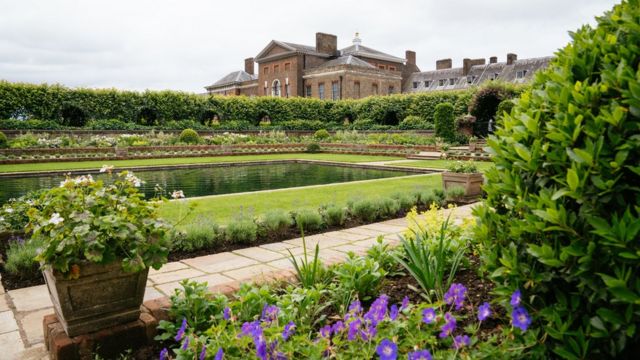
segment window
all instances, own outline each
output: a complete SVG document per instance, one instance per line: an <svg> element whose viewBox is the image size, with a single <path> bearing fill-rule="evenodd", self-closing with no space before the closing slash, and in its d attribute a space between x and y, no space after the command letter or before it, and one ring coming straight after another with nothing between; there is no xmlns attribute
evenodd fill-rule
<svg viewBox="0 0 640 360"><path fill-rule="evenodd" d="M445 84L445 79L440 79L439 81L439 85L437 86L444 86Z"/></svg>
<svg viewBox="0 0 640 360"><path fill-rule="evenodd" d="M305 96L308 97L312 97L312 87L311 85L307 85L305 88Z"/></svg>
<svg viewBox="0 0 640 360"><path fill-rule="evenodd" d="M494 80L498 78L499 74L500 73L494 73L493 79L491 80Z"/></svg>
<svg viewBox="0 0 640 360"><path fill-rule="evenodd" d="M454 78L450 78L449 81L449 85L453 85L455 84L455 80Z"/></svg>
<svg viewBox="0 0 640 360"><path fill-rule="evenodd" d="M413 82L413 89L417 89L418 87L418 82Z"/></svg>
<svg viewBox="0 0 640 360"><path fill-rule="evenodd" d="M385 70L385 65L378 65L379 69Z"/></svg>
<svg viewBox="0 0 640 360"><path fill-rule="evenodd" d="M376 84L372 84L372 94L374 95L378 95L378 85Z"/></svg>
<svg viewBox="0 0 640 360"><path fill-rule="evenodd" d="M395 71L397 69L393 66L389 66L389 70L391 71Z"/></svg>
<svg viewBox="0 0 640 360"><path fill-rule="evenodd" d="M318 93L319 99L324 99L325 97L325 90L324 83L320 83L319 85L318 83Z"/></svg>
<svg viewBox="0 0 640 360"><path fill-rule="evenodd" d="M388 94L390 95L394 93L394 86L389 86L388 89Z"/></svg>
<svg viewBox="0 0 640 360"><path fill-rule="evenodd" d="M289 63L285 63L284 66L284 71L290 71L291 64Z"/></svg>
<svg viewBox="0 0 640 360"><path fill-rule="evenodd" d="M272 86L272 96L279 97L281 96L281 85L279 80L277 79L273 81Z"/></svg>
<svg viewBox="0 0 640 360"><path fill-rule="evenodd" d="M357 99L359 99L361 95L360 94L360 82L356 81L355 83L354 81L354 97Z"/></svg>
<svg viewBox="0 0 640 360"><path fill-rule="evenodd" d="M431 82L429 81L424 81L424 86L425 88L429 88L431 84Z"/></svg>
<svg viewBox="0 0 640 360"><path fill-rule="evenodd" d="M290 97L290 86L291 85L287 84L285 86L285 97L288 98Z"/></svg>
<svg viewBox="0 0 640 360"><path fill-rule="evenodd" d="M526 75L527 71L525 70L520 70L522 71L517 71L516 74L516 78L519 79L523 79Z"/></svg>
<svg viewBox="0 0 640 360"><path fill-rule="evenodd" d="M279 65L274 65L274 74L277 74L279 71Z"/></svg>
<svg viewBox="0 0 640 360"><path fill-rule="evenodd" d="M472 84L475 80L476 77L474 76L467 76L467 82L468 84Z"/></svg>
<svg viewBox="0 0 640 360"><path fill-rule="evenodd" d="M333 81L335 82L332 82L332 100L336 100L340 98L339 89L339 84L337 81Z"/></svg>
<svg viewBox="0 0 640 360"><path fill-rule="evenodd" d="M266 74L270 73L269 72L269 67L264 67L263 69L263 73Z"/></svg>

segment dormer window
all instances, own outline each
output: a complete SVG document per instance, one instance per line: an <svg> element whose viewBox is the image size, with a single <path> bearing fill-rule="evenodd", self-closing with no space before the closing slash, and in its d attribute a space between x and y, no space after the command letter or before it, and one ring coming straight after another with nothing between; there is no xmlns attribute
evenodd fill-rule
<svg viewBox="0 0 640 360"><path fill-rule="evenodd" d="M393 66L389 66L389 70L392 71L396 71L396 68Z"/></svg>
<svg viewBox="0 0 640 360"><path fill-rule="evenodd" d="M425 88L429 88L431 84L431 82L429 81L424 81L424 86Z"/></svg>
<svg viewBox="0 0 640 360"><path fill-rule="evenodd" d="M450 78L449 81L449 85L453 85L455 84L455 80L454 78Z"/></svg>
<svg viewBox="0 0 640 360"><path fill-rule="evenodd" d="M445 84L446 79L440 79L438 85L439 86L444 86Z"/></svg>
<svg viewBox="0 0 640 360"><path fill-rule="evenodd" d="M418 82L413 82L413 89L417 89L418 87Z"/></svg>
<svg viewBox="0 0 640 360"><path fill-rule="evenodd" d="M521 79L525 78L527 71L525 70L521 70L516 72L516 79Z"/></svg>
<svg viewBox="0 0 640 360"><path fill-rule="evenodd" d="M472 84L475 81L476 77L474 76L467 76L467 82L468 84Z"/></svg>

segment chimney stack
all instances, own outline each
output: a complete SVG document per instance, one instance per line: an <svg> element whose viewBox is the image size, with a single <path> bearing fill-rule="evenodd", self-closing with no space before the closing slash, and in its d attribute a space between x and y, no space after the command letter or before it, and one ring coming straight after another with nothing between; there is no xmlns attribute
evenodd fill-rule
<svg viewBox="0 0 640 360"><path fill-rule="evenodd" d="M407 65L416 65L416 52L410 50L406 50L405 54L406 62L407 60Z"/></svg>
<svg viewBox="0 0 640 360"><path fill-rule="evenodd" d="M478 65L483 65L485 64L485 60L484 58L472 59L465 58L464 60L463 58L463 76L466 76L470 71L473 66Z"/></svg>
<svg viewBox="0 0 640 360"><path fill-rule="evenodd" d="M492 64L498 63L497 62L497 57L495 56L491 56L493 57L490 57L489 63Z"/></svg>
<svg viewBox="0 0 640 360"><path fill-rule="evenodd" d="M517 59L517 54L512 53L508 53L507 56L507 65L512 65Z"/></svg>
<svg viewBox="0 0 640 360"><path fill-rule="evenodd" d="M446 59L441 59L436 61L436 70L447 69L451 69L452 67L452 59L450 58Z"/></svg>
<svg viewBox="0 0 640 360"><path fill-rule="evenodd" d="M251 75L254 75L255 70L254 69L254 58L252 57L245 59L245 72L246 72Z"/></svg>
<svg viewBox="0 0 640 360"><path fill-rule="evenodd" d="M319 32L316 35L316 51L320 53L328 54L332 56L337 54L337 37L338 36Z"/></svg>

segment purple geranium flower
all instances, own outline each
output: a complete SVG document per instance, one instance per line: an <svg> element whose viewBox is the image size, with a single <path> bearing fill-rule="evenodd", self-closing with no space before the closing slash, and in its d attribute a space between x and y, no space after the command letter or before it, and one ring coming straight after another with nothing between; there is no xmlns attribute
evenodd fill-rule
<svg viewBox="0 0 640 360"><path fill-rule="evenodd" d="M222 348L219 348L215 356L214 360L222 360L224 355L224 352Z"/></svg>
<svg viewBox="0 0 640 360"><path fill-rule="evenodd" d="M436 313L434 309L432 308L427 308L422 311L422 319L425 324L430 324L434 322L436 317Z"/></svg>
<svg viewBox="0 0 640 360"><path fill-rule="evenodd" d="M400 309L400 311L402 311L408 308L410 303L409 304L409 300L408 296L405 296L402 301Z"/></svg>
<svg viewBox="0 0 640 360"><path fill-rule="evenodd" d="M241 334L239 334L239 337L246 336L254 336L258 331L259 330L261 331L260 323L256 320L257 321L243 323L241 327Z"/></svg>
<svg viewBox="0 0 640 360"><path fill-rule="evenodd" d="M432 360L432 356L429 350L416 350L418 351L410 352L408 355L408 360Z"/></svg>
<svg viewBox="0 0 640 360"><path fill-rule="evenodd" d="M364 328L360 330L360 335L363 341L367 341L371 339L376 336L377 332L377 330L376 326L370 323L368 323Z"/></svg>
<svg viewBox="0 0 640 360"><path fill-rule="evenodd" d="M445 323L441 328L441 333L439 334L440 338L445 338L450 335L452 334L456 327L456 318L449 313L445 313Z"/></svg>
<svg viewBox="0 0 640 360"><path fill-rule="evenodd" d="M331 325L325 325L325 326L321 328L319 332L321 337L326 338L330 338L331 336Z"/></svg>
<svg viewBox="0 0 640 360"><path fill-rule="evenodd" d="M341 321L337 321L332 327L332 332L334 335L340 333L345 327L343 322Z"/></svg>
<svg viewBox="0 0 640 360"><path fill-rule="evenodd" d="M488 302L484 302L479 308L478 310L478 314L477 316L480 321L483 321L488 318L491 314L491 310L490 305Z"/></svg>
<svg viewBox="0 0 640 360"><path fill-rule="evenodd" d="M393 360L397 359L397 355L398 351L397 345L393 342L385 338L380 343L376 349L376 352L379 356L381 360Z"/></svg>
<svg viewBox="0 0 640 360"><path fill-rule="evenodd" d="M291 321L286 325L285 325L282 335L284 341L287 341L290 336L295 332L296 326L294 322L292 321Z"/></svg>
<svg viewBox="0 0 640 360"><path fill-rule="evenodd" d="M199 360L205 360L206 354L206 345L204 345L203 344L202 349L199 355Z"/></svg>
<svg viewBox="0 0 640 360"><path fill-rule="evenodd" d="M175 341L181 341L184 336L187 324L187 322L186 318L183 318L181 326L178 331L175 337Z"/></svg>
<svg viewBox="0 0 640 360"><path fill-rule="evenodd" d="M163 348L160 353L159 356L159 360L167 360L168 358L168 350L167 348Z"/></svg>
<svg viewBox="0 0 640 360"><path fill-rule="evenodd" d="M355 340L359 332L359 329L361 325L362 321L358 318L357 318L349 323L348 334L347 338L350 342L351 341Z"/></svg>
<svg viewBox="0 0 640 360"><path fill-rule="evenodd" d="M519 307L514 308L511 314L513 326L520 328L521 331L526 331L530 325L532 321L526 309L523 307L517 306Z"/></svg>
<svg viewBox="0 0 640 360"><path fill-rule="evenodd" d="M520 305L521 299L521 293L519 289L517 289L517 290L513 292L510 302L511 306L516 307Z"/></svg>
<svg viewBox="0 0 640 360"><path fill-rule="evenodd" d="M378 323L383 320L386 315L388 306L388 297L383 294L373 302L368 312L364 316L365 319L371 322L374 326Z"/></svg>
<svg viewBox="0 0 640 360"><path fill-rule="evenodd" d="M264 339L258 339L258 340L253 343L255 343L256 351L256 356L262 360L266 360L267 358L267 345Z"/></svg>
<svg viewBox="0 0 640 360"><path fill-rule="evenodd" d="M181 350L186 350L188 348L190 339L189 339L188 335L187 337L185 337L181 347Z"/></svg>
<svg viewBox="0 0 640 360"><path fill-rule="evenodd" d="M231 309L229 307L225 307L223 313L223 319L228 321L229 320L231 319Z"/></svg>
<svg viewBox="0 0 640 360"><path fill-rule="evenodd" d="M362 308L361 303L359 300L355 300L355 301L351 303L348 309L348 313L356 315L356 314L360 314L362 312Z"/></svg>
<svg viewBox="0 0 640 360"><path fill-rule="evenodd" d="M265 305L262 312L261 319L263 321L267 322L271 322L276 320L280 309L277 306L273 305Z"/></svg>
<svg viewBox="0 0 640 360"><path fill-rule="evenodd" d="M399 311L398 306L394 304L390 308L389 317L391 321L395 321L397 319Z"/></svg>
<svg viewBox="0 0 640 360"><path fill-rule="evenodd" d="M462 307L467 291L466 287L459 283L455 283L451 285L449 290L445 293L444 298L445 302L450 305L455 304L456 311Z"/></svg>
<svg viewBox="0 0 640 360"><path fill-rule="evenodd" d="M468 335L459 335L454 338L454 345L453 343L454 348L458 349L463 347L465 346L469 346L470 344L470 339Z"/></svg>

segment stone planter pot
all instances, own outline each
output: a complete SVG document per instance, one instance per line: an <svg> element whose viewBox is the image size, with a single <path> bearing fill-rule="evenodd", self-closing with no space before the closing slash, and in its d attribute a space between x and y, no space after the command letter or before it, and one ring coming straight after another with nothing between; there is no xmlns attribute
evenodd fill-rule
<svg viewBox="0 0 640 360"><path fill-rule="evenodd" d="M76 279L66 279L59 273L47 267L42 271L53 303L55 312L69 337L90 333L106 328L138 319L140 315L140 306L143 300L148 273L148 268L142 271L134 273L123 272L120 261L104 265L86 262L80 266L80 277Z"/></svg>
<svg viewBox="0 0 640 360"><path fill-rule="evenodd" d="M445 191L454 187L461 187L465 189L464 201L469 201L474 200L482 194L482 187L484 179L482 173L455 173L446 171L442 173L443 187Z"/></svg>
<svg viewBox="0 0 640 360"><path fill-rule="evenodd" d="M475 141L470 141L469 144L469 151L474 152L475 152L478 147L478 143Z"/></svg>

